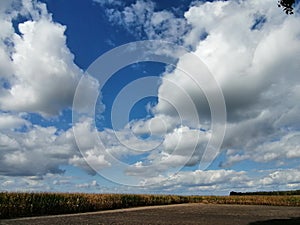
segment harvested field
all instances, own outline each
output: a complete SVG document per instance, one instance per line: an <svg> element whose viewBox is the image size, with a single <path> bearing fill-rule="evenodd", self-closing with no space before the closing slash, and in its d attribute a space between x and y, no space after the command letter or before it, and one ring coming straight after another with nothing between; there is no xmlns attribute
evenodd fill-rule
<svg viewBox="0 0 300 225"><path fill-rule="evenodd" d="M64 224L68 225L75 224L97 225L104 224L124 225L135 224L189 224L214 225L267 225L286 224L284 225L300 224L300 211L299 207L268 206L248 205L195 204L187 204L163 206L156 206L125 209L88 213L42 217L26 218L6 220L0 220L0 225L29 225Z"/></svg>

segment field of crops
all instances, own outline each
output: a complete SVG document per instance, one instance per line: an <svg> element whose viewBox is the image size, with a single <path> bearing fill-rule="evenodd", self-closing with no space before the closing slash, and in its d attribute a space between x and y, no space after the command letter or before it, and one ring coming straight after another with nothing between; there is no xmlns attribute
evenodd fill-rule
<svg viewBox="0 0 300 225"><path fill-rule="evenodd" d="M125 194L86 194L76 193L72 194L68 193L10 193L4 192L0 194L0 219L9 218L35 216L85 212L123 208L142 206L161 205L171 204L190 203L221 204L238 204L267 205L290 206L300 206L300 196L188 196L166 195L147 195Z"/></svg>

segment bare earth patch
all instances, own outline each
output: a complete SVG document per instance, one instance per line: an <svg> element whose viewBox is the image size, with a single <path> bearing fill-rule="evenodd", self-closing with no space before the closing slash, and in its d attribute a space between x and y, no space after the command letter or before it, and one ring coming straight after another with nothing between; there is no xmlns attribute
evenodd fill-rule
<svg viewBox="0 0 300 225"><path fill-rule="evenodd" d="M0 220L0 225L38 225L53 224L57 225L62 224L70 225L76 224L95 225L108 224L114 225L145 224L153 225L156 224L190 224L213 225L264 225L283 224L285 225L300 224L300 208L298 207L261 206L245 205L225 205L203 204L182 204L180 205L157 206L126 209L87 213L68 215L51 216L5 220Z"/></svg>

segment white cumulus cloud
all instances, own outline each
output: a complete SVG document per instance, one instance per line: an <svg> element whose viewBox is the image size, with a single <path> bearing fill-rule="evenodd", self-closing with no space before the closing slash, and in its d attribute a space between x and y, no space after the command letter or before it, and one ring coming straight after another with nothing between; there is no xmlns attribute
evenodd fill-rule
<svg viewBox="0 0 300 225"><path fill-rule="evenodd" d="M73 63L74 57L66 45L65 26L53 21L50 14L48 14L45 4L37 2L36 1L17 1L21 7L11 7L11 11L3 12L1 22L4 26L4 33L1 32L0 45L0 52L1 62L5 65L1 71L0 76L2 84L0 87L0 109L13 111L26 112L36 112L45 115L56 115L63 109L71 106L76 86L83 72ZM13 28L12 23L18 16L33 18L18 24L19 35Z"/></svg>

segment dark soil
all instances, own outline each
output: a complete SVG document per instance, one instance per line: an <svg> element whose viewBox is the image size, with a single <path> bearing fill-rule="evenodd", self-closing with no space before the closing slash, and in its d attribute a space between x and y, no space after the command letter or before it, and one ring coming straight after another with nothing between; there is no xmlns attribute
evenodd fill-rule
<svg viewBox="0 0 300 225"><path fill-rule="evenodd" d="M92 213L87 213L70 215L66 215L42 217L26 218L7 220L0 220L0 225L41 225L50 224L59 225L61 224L70 225L82 224L87 225L99 225L103 224L107 225L152 224L171 224L169 225L184 224L219 225L278 225L276 224L293 225L300 225L300 207L259 206L247 205L225 205L203 204L181 204L183 205L160 206L146 207L127 209L107 211Z"/></svg>

